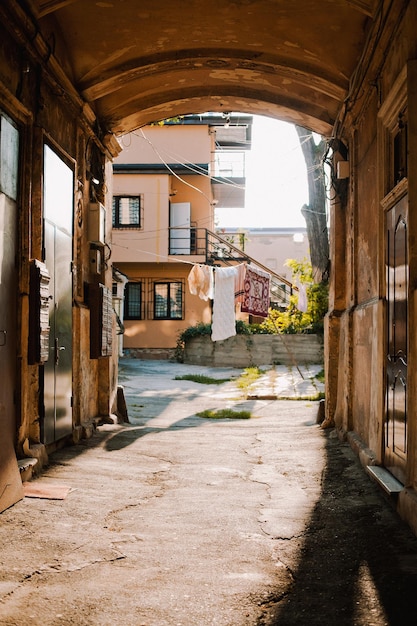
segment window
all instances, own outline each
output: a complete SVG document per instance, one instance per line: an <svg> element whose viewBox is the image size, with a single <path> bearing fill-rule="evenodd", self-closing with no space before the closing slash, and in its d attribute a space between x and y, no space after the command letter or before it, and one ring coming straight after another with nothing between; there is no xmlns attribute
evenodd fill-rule
<svg viewBox="0 0 417 626"><path fill-rule="evenodd" d="M142 285L140 282L134 283L135 282L126 283L125 290L125 319L143 319L142 298Z"/></svg>
<svg viewBox="0 0 417 626"><path fill-rule="evenodd" d="M383 192L388 203L384 208L390 209L393 201L396 202L403 193L407 191L408 187L407 171L408 167L407 159L408 155L408 114L411 92L408 91L408 85L414 84L417 67L415 60L406 64L400 72L391 90L385 98L378 111L379 126L378 131L378 147L381 158L381 164L383 172ZM394 197L391 197L395 190Z"/></svg>
<svg viewBox="0 0 417 626"><path fill-rule="evenodd" d="M214 176L219 177L236 177L240 178L245 176L245 151L227 150L216 150L214 154Z"/></svg>
<svg viewBox="0 0 417 626"><path fill-rule="evenodd" d="M398 184L403 178L407 177L407 157L408 153L407 138L408 133L407 112L405 111L399 113L398 118L398 123L392 135L392 168L391 176L393 184L394 185Z"/></svg>
<svg viewBox="0 0 417 626"><path fill-rule="evenodd" d="M126 228L142 228L143 216L142 217L143 207L143 197L140 195L136 196L113 196L113 227L121 229Z"/></svg>
<svg viewBox="0 0 417 626"><path fill-rule="evenodd" d="M153 296L154 302L154 319L183 319L183 286L182 282L154 282Z"/></svg>

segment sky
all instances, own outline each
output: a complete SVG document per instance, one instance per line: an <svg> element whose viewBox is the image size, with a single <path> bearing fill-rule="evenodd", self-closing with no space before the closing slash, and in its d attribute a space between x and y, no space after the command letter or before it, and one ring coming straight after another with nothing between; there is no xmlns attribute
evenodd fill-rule
<svg viewBox="0 0 417 626"><path fill-rule="evenodd" d="M241 227L265 228L270 227L306 227L305 221L300 210L304 203L308 203L308 193L306 167L295 128L292 124L261 116L253 116L252 139L252 149L246 152L246 187L244 208L216 209L216 226L220 228Z"/></svg>

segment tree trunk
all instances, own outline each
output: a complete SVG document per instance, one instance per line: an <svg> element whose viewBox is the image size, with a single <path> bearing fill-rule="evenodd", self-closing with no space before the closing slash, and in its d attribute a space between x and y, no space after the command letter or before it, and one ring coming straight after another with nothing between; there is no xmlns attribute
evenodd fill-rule
<svg viewBox="0 0 417 626"><path fill-rule="evenodd" d="M295 127L306 164L309 194L309 204L302 207L301 211L305 219L310 250L310 254L314 283L326 282L328 278L329 254L329 246L326 207L326 192L324 174L323 158L326 150L326 142L322 139L319 144L315 143L312 131L296 125Z"/></svg>

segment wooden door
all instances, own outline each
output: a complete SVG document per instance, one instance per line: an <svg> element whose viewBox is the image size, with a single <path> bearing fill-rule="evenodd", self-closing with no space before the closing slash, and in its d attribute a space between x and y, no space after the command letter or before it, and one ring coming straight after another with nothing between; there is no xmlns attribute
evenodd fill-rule
<svg viewBox="0 0 417 626"><path fill-rule="evenodd" d="M404 484L407 456L408 418L407 413L407 360L408 338L408 236L407 228L408 208L408 199L406 195L393 207L387 213L387 252L386 261L387 281L387 327L386 388L385 445L384 466Z"/></svg>

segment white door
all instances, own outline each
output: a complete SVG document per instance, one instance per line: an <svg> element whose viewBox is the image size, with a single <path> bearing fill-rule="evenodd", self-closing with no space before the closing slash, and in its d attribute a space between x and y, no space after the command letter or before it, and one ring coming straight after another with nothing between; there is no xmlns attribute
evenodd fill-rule
<svg viewBox="0 0 417 626"><path fill-rule="evenodd" d="M184 254L189 255L191 248L191 207L189 202L185 202L181 203L170 203L170 245L169 254Z"/></svg>

